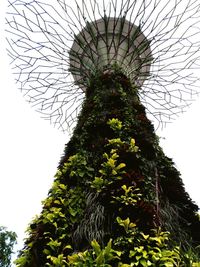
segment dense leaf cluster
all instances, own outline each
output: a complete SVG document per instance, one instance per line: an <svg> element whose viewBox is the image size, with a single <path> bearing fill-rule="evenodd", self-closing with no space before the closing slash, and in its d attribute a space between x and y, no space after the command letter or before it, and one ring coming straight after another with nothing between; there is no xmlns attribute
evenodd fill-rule
<svg viewBox="0 0 200 267"><path fill-rule="evenodd" d="M11 259L13 251L13 248L16 243L16 239L17 239L16 233L12 231L8 231L5 227L1 226L0 227L0 266L3 267L10 267L11 265Z"/></svg>
<svg viewBox="0 0 200 267"><path fill-rule="evenodd" d="M30 224L29 235L26 241L24 249L17 261L17 267L72 266L117 266L121 267L136 266L192 266L192 257L185 252L190 247L195 247L200 242L200 235L199 231L200 223L197 215L198 207L193 203L184 189L179 173L175 168L172 161L166 157L158 144L158 139L141 103L138 97L138 88L134 87L124 75L116 70L95 75L91 81L77 126L70 141L67 145L56 174L54 183L47 198L43 203L43 212Z"/></svg>

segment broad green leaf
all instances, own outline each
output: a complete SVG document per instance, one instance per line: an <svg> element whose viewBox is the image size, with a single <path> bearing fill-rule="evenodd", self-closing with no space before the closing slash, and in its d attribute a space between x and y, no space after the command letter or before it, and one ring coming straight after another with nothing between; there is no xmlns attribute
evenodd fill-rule
<svg viewBox="0 0 200 267"><path fill-rule="evenodd" d="M118 254L116 255L120 257L122 255L122 251L116 251L115 249L115 253Z"/></svg>
<svg viewBox="0 0 200 267"><path fill-rule="evenodd" d="M68 187L67 186L63 184L59 184L59 187L64 190Z"/></svg>
<svg viewBox="0 0 200 267"><path fill-rule="evenodd" d="M115 175L113 176L117 175L117 171L116 170L112 170L112 175Z"/></svg>
<svg viewBox="0 0 200 267"><path fill-rule="evenodd" d="M121 188L126 192L127 192L127 186L125 185L124 184Z"/></svg>
<svg viewBox="0 0 200 267"><path fill-rule="evenodd" d="M129 226L129 228L135 228L137 225L134 223L130 223Z"/></svg>
<svg viewBox="0 0 200 267"><path fill-rule="evenodd" d="M43 252L44 254L49 255L50 253L51 252L47 249L44 249Z"/></svg>
<svg viewBox="0 0 200 267"><path fill-rule="evenodd" d="M163 264L165 265L163 266L168 267L173 267L177 265L174 265L174 264L170 262L167 262Z"/></svg>
<svg viewBox="0 0 200 267"><path fill-rule="evenodd" d="M48 221L53 222L54 216L54 214L52 213L48 213L46 216L46 218Z"/></svg>
<svg viewBox="0 0 200 267"><path fill-rule="evenodd" d="M95 261L97 264L97 266L101 266L104 262L105 264L104 257L104 256L102 252L101 252L95 260Z"/></svg>
<svg viewBox="0 0 200 267"><path fill-rule="evenodd" d="M70 256L67 257L70 264L73 263L75 263L79 261L80 259L81 257L82 259L81 255L82 257L81 253L77 253L79 254L74 254Z"/></svg>
<svg viewBox="0 0 200 267"><path fill-rule="evenodd" d="M131 138L130 144L131 146L135 146L135 139L133 138Z"/></svg>
<svg viewBox="0 0 200 267"><path fill-rule="evenodd" d="M66 249L72 249L72 246L71 245L67 245L63 248Z"/></svg>
<svg viewBox="0 0 200 267"><path fill-rule="evenodd" d="M140 262L141 265L145 267L148 267L147 261L145 259L141 259Z"/></svg>
<svg viewBox="0 0 200 267"><path fill-rule="evenodd" d="M113 168L115 167L115 162L117 161L111 158L109 158L107 162L110 167Z"/></svg>
<svg viewBox="0 0 200 267"><path fill-rule="evenodd" d="M107 245L104 250L104 254L106 257L109 256L110 252L111 254L112 239L110 239L108 243L107 244Z"/></svg>
<svg viewBox="0 0 200 267"><path fill-rule="evenodd" d="M136 255L137 251L133 250L135 251L131 250L130 249L129 256L130 258L134 257Z"/></svg>
<svg viewBox="0 0 200 267"><path fill-rule="evenodd" d="M116 168L116 170L119 170L127 166L126 165L125 163L120 163Z"/></svg>
<svg viewBox="0 0 200 267"><path fill-rule="evenodd" d="M77 212L78 211L70 207L69 208L69 212L74 218L76 216Z"/></svg>
<svg viewBox="0 0 200 267"><path fill-rule="evenodd" d="M101 252L101 248L97 241L95 240L94 239L91 243L91 247L92 246L94 250L96 255L98 256Z"/></svg>

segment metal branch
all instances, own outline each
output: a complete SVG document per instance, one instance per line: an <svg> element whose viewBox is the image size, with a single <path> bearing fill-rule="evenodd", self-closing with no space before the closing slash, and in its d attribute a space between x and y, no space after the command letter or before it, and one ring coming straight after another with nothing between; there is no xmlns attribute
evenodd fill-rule
<svg viewBox="0 0 200 267"><path fill-rule="evenodd" d="M199 72L200 66L200 6L197 0L173 0L167 1L159 0L139 1L123 0L119 1L115 0L102 1L98 0L76 0L71 3L65 0L54 0L50 2L46 0L9 0L8 11L6 20L7 28L8 51L16 80L19 87L24 93L26 99L30 102L47 118L55 125L64 130L71 130L75 123L84 98L82 87L94 72L97 65L96 59L105 51L105 56L112 62L117 54L121 56L122 68L126 65L127 58L132 62L137 59L137 67L124 70L131 78L136 73L140 73L140 67L148 67L149 61L148 56L151 56L151 67L150 72L139 90L140 97L155 125L162 126L185 110L195 98L198 93L200 86ZM74 73L81 73L83 77L74 81L70 68L70 50L75 39L89 61L85 64L81 54L74 54ZM123 51L119 49L126 41L129 48L134 47L140 55L147 52L150 45L151 52L146 58L142 57L138 58L132 50ZM99 31L98 19L104 20L106 31L105 36ZM135 41L142 32L149 43L142 41L135 46ZM113 17L114 19L113 26L113 37L109 37L108 26ZM127 36L122 35L125 21L130 21ZM117 27L121 22L121 28L118 33L118 39L114 37ZM130 39L135 26L139 28ZM79 63L87 65L80 70ZM99 47L99 39L103 47Z"/></svg>

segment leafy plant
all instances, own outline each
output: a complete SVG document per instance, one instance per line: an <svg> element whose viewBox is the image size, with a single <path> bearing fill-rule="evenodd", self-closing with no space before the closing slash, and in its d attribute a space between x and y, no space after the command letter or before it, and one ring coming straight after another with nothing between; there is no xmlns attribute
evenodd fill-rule
<svg viewBox="0 0 200 267"><path fill-rule="evenodd" d="M197 242L200 238L199 233L199 220L196 214L198 208L189 198L185 191L179 174L170 159L166 157L158 144L158 139L141 103L138 96L138 88L131 83L119 69L111 66L111 70L105 73L99 72L90 80L82 110L79 116L77 126L74 130L73 136L66 147L58 168L53 185L46 199L43 203L43 211L31 224L29 228L29 235L26 241L25 246L17 261L17 267L36 266L40 267L49 266L100 266L123 267L140 266L191 267L198 266L199 262L197 255L182 249L188 241L181 235L177 239L179 228L183 233L188 232L191 239ZM166 216L162 215L166 209ZM176 212L176 220L173 219Z"/></svg>
<svg viewBox="0 0 200 267"><path fill-rule="evenodd" d="M68 256L68 266L72 266L93 267L110 267L114 266L110 264L115 261L113 260L120 259L121 253L120 251L117 251L112 248L112 240L109 240L109 241L105 247L106 248L101 248L97 241L95 240L91 242L91 244L92 250L87 250L83 252L80 252L71 256Z"/></svg>
<svg viewBox="0 0 200 267"><path fill-rule="evenodd" d="M122 129L122 123L119 119L115 118L111 118L113 119L109 119L107 123L110 127L112 129L115 131L118 131Z"/></svg>
<svg viewBox="0 0 200 267"><path fill-rule="evenodd" d="M113 199L118 202L127 206L130 205L134 206L139 200L141 200L142 195L139 188L132 186L128 186L124 185L120 188L122 188L123 192L120 196L113 196Z"/></svg>
<svg viewBox="0 0 200 267"><path fill-rule="evenodd" d="M63 165L62 169L59 169L57 172L55 177L59 179L60 178L68 172L69 173L69 177L73 177L75 176L83 178L84 176L91 177L94 171L94 169L87 164L86 156L81 154L82 153L78 153L74 155L69 157L68 161Z"/></svg>
<svg viewBox="0 0 200 267"><path fill-rule="evenodd" d="M17 237L16 233L12 231L8 231L5 227L1 226L0 229L0 266L3 267L10 267L11 265L11 257L13 252L13 248L17 241L16 242Z"/></svg>
<svg viewBox="0 0 200 267"><path fill-rule="evenodd" d="M111 149L110 153L109 154L105 153L103 154L103 158L106 159L101 165L102 168L98 171L101 175L100 177L96 176L92 182L90 182L91 186L91 188L94 188L98 191L96 192L101 192L107 186L113 183L117 180L121 180L124 173L124 169L126 166L126 164L124 163L118 163L118 160L119 156L116 149Z"/></svg>
<svg viewBox="0 0 200 267"><path fill-rule="evenodd" d="M48 263L44 266L55 267L65 267L67 263L65 256L63 254L59 254L57 257L53 256L47 256L47 259L50 259L51 263Z"/></svg>

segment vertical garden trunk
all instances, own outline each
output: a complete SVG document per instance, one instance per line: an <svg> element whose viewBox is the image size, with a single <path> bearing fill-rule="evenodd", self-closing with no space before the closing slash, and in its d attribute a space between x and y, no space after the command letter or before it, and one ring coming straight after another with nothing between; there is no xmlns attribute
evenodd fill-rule
<svg viewBox="0 0 200 267"><path fill-rule="evenodd" d="M73 135L66 147L57 172L55 176L55 180L47 198L43 203L43 212L30 225L28 238L25 247L17 261L17 266L35 266L39 267L50 266L177 266L175 265L163 265L167 262L177 263L182 260L180 249L186 250L188 246L195 246L200 240L199 228L200 224L197 214L198 208L191 200L185 191L179 173L175 168L172 161L164 155L158 144L158 139L154 132L153 126L146 116L145 110L138 97L138 88L130 83L129 79L116 70L109 70L92 78L86 93L86 98ZM181 244L181 249L174 247Z"/></svg>

